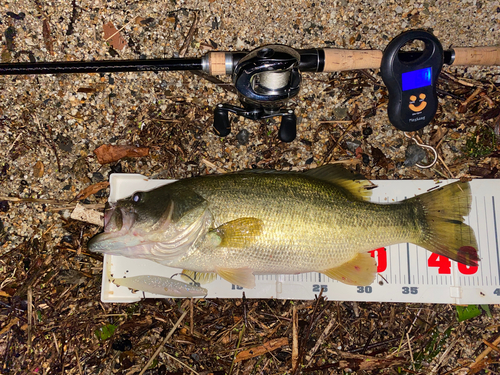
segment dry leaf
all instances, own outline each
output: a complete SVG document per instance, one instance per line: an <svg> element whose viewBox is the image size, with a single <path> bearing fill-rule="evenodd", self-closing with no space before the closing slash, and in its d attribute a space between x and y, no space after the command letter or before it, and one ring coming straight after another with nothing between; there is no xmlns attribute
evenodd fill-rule
<svg viewBox="0 0 500 375"><path fill-rule="evenodd" d="M280 348L283 346L288 345L288 338L284 337L283 338L273 339L263 344L258 346L251 349L245 350L238 353L235 359L235 363L252 358Z"/></svg>
<svg viewBox="0 0 500 375"><path fill-rule="evenodd" d="M43 25L42 30L44 42L47 49L50 54L50 55L54 55L53 45L53 41L51 35L51 30L49 22L47 18L43 20Z"/></svg>
<svg viewBox="0 0 500 375"><path fill-rule="evenodd" d="M81 200L85 199L91 195L96 193L103 189L107 188L109 186L109 182L108 181L104 181L89 186L79 193L75 198L75 200Z"/></svg>
<svg viewBox="0 0 500 375"><path fill-rule="evenodd" d="M127 43L120 33L115 27L112 22L109 22L103 26L104 32L104 37L105 41L108 41L115 50L121 50L128 45L127 44Z"/></svg>
<svg viewBox="0 0 500 375"><path fill-rule="evenodd" d="M145 147L125 146L103 145L93 151L97 158L98 162L101 164L106 164L114 162L119 160L125 157L144 157L149 155L149 148Z"/></svg>

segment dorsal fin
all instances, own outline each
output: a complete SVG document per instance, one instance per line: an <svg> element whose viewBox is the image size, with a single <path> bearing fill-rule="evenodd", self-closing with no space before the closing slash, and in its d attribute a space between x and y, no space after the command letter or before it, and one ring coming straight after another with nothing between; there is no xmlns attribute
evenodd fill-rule
<svg viewBox="0 0 500 375"><path fill-rule="evenodd" d="M358 199L365 200L369 200L372 191L367 189L367 188L372 186L369 180L365 179L363 175L355 174L338 165L329 164L306 171L305 174L311 177L326 181L341 187Z"/></svg>

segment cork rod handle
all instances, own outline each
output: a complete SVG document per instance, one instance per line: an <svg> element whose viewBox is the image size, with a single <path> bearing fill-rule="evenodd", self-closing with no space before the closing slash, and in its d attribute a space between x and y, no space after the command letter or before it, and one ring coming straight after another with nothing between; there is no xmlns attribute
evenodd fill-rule
<svg viewBox="0 0 500 375"><path fill-rule="evenodd" d="M478 47L454 48L455 55L455 59L452 65L474 65L491 66L500 65L500 46L492 46L490 47Z"/></svg>
<svg viewBox="0 0 500 375"><path fill-rule="evenodd" d="M379 69L382 58L382 51L376 50L357 50L335 49L324 49L325 57L324 72L330 72L361 69ZM455 57L452 65L456 65L467 66L474 65L491 66L500 65L500 46L490 46L488 47L462 47L454 49Z"/></svg>
<svg viewBox="0 0 500 375"><path fill-rule="evenodd" d="M330 49L324 49L325 59L323 72L331 72L362 69L379 69L382 58L382 51L376 50L360 50L338 49Z"/></svg>

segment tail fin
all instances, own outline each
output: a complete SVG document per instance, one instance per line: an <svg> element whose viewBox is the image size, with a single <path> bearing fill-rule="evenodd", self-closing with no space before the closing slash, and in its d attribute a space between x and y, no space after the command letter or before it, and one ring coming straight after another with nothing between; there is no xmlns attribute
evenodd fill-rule
<svg viewBox="0 0 500 375"><path fill-rule="evenodd" d="M463 223L464 217L468 215L470 211L471 197L470 186L468 182L463 183L459 181L443 186L442 188L420 195L411 199L419 202L423 207L426 217L426 227L420 239L416 244L434 253L445 256L460 263L470 266L477 266L479 260L477 252L477 243L473 229L467 225Z"/></svg>

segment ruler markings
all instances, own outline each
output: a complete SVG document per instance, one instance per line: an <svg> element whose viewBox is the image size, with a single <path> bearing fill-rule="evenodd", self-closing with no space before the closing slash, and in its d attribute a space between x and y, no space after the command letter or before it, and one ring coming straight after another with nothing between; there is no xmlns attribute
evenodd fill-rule
<svg viewBox="0 0 500 375"><path fill-rule="evenodd" d="M499 247L499 243L497 225L496 215L495 198L496 197L492 196L493 220L494 224L495 241L497 261L498 275L500 279L500 262Z"/></svg>
<svg viewBox="0 0 500 375"><path fill-rule="evenodd" d="M420 266L419 253L417 250L416 255L417 272L417 284L420 285L420 284L419 280L418 275L420 275Z"/></svg>
<svg viewBox="0 0 500 375"><path fill-rule="evenodd" d="M398 283L400 284L402 283L401 278L401 268L402 270L401 261L401 253L400 244L398 244L398 259L399 279Z"/></svg>
<svg viewBox="0 0 500 375"><path fill-rule="evenodd" d="M485 217L486 226L485 231L486 229L486 242L489 249L491 234L490 236L489 223L488 217L489 215L489 210L486 204L486 196L483 196L483 209ZM487 255L488 253L488 262L487 262L489 273L489 277L485 275L486 279L486 283L487 287L489 284L488 280L492 279L492 267L491 254L488 250ZM484 271L483 270L485 266L484 261L482 265L481 263L481 271ZM482 272L483 275L487 272ZM481 249L481 247L478 248Z"/></svg>
<svg viewBox="0 0 500 375"><path fill-rule="evenodd" d="M478 245L478 249L481 249L482 247L481 243L482 237L480 233L478 233L480 230L479 221L479 217L478 202L477 197L474 197L473 201L475 210L475 219L477 231L475 232L476 236L476 240ZM471 209L471 213L472 215L472 211ZM469 219L471 215L469 215Z"/></svg>
<svg viewBox="0 0 500 375"><path fill-rule="evenodd" d="M411 284L410 264L410 244L408 243L406 243L407 257L407 270L408 274L407 281L408 279L408 284Z"/></svg>

